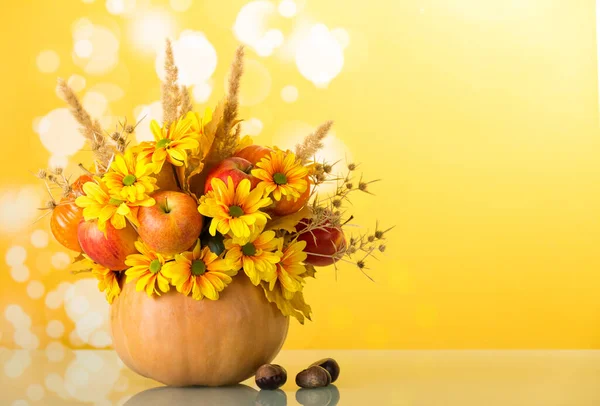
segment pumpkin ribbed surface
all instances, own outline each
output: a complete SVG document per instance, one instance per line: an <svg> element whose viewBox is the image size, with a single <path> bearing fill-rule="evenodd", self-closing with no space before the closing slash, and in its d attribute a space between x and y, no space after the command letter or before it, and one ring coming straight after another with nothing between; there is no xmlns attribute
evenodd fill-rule
<svg viewBox="0 0 600 406"><path fill-rule="evenodd" d="M254 375L259 366L272 361L281 349L288 331L289 319L281 314L275 305L268 302L261 288L253 286L243 274L235 277L232 283L221 293L221 297L216 301L206 300L197 301L174 290L159 297L148 297L145 292L135 292L135 281L125 284L120 295L111 306L111 325L115 349L124 363L134 371L141 375L171 386L218 386L236 384Z"/></svg>

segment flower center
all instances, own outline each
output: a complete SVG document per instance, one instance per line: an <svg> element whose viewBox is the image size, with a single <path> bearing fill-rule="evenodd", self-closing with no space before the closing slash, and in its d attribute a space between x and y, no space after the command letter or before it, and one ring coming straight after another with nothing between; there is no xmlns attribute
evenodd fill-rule
<svg viewBox="0 0 600 406"><path fill-rule="evenodd" d="M111 205L116 206L120 206L125 201L118 199L114 198L110 198L109 203Z"/></svg>
<svg viewBox="0 0 600 406"><path fill-rule="evenodd" d="M245 256L254 256L256 253L256 248L253 243L251 243L249 242L242 247L242 251Z"/></svg>
<svg viewBox="0 0 600 406"><path fill-rule="evenodd" d="M230 216L236 218L242 216L244 213L243 209L239 206L235 206L235 205L229 207L229 212Z"/></svg>
<svg viewBox="0 0 600 406"><path fill-rule="evenodd" d="M287 178L285 174L278 172L273 175L273 179L276 184L281 185L286 184L287 182Z"/></svg>
<svg viewBox="0 0 600 406"><path fill-rule="evenodd" d="M168 146L171 142L171 140L166 138L159 140L156 144L156 148L163 148Z"/></svg>
<svg viewBox="0 0 600 406"><path fill-rule="evenodd" d="M128 174L128 175L124 177L122 182L124 186L132 186L137 180L137 178L132 174Z"/></svg>
<svg viewBox="0 0 600 406"><path fill-rule="evenodd" d="M206 271L206 267L205 263L201 260L195 260L192 264L191 271L194 276L198 276L203 275Z"/></svg>
<svg viewBox="0 0 600 406"><path fill-rule="evenodd" d="M149 268L150 272L151 272L154 274L158 273L161 270L162 266L161 262L157 259L155 259L150 263Z"/></svg>

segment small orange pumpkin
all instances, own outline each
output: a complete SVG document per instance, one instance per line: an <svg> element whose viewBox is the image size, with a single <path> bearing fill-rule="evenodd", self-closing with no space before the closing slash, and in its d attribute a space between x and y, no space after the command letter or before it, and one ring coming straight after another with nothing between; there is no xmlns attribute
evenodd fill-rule
<svg viewBox="0 0 600 406"><path fill-rule="evenodd" d="M135 281L125 284L121 293L111 306L111 326L115 350L125 364L138 374L171 386L220 386L236 384L254 375L258 367L273 360L280 350L285 340L289 325L289 318L282 315L275 305L268 302L261 288L255 287L245 275L237 275L216 301L204 299L199 301L173 290L159 297L148 297L145 292L135 291Z"/></svg>
<svg viewBox="0 0 600 406"><path fill-rule="evenodd" d="M77 197L84 194L82 188L85 183L93 180L92 176L82 175L71 185L72 191L67 196L62 198L58 205L54 208L51 216L50 225L51 231L55 238L60 244L69 249L74 251L81 252L81 248L78 239L78 225L83 219L83 209L79 208L74 202Z"/></svg>

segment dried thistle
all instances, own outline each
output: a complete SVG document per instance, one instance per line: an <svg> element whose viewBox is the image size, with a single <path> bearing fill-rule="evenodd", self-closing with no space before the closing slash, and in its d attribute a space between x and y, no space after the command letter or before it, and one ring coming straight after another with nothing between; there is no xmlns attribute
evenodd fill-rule
<svg viewBox="0 0 600 406"><path fill-rule="evenodd" d="M164 124L168 125L176 120L178 116L178 109L181 102L180 88L177 84L178 74L178 70L175 64L171 41L168 38L166 41L165 62L164 66L166 75L165 76L165 80L162 85L162 101Z"/></svg>
<svg viewBox="0 0 600 406"><path fill-rule="evenodd" d="M313 155L324 146L323 141L327 135L333 124L333 121L327 121L322 124L311 134L306 137L301 144L296 145L295 151L297 158L301 159L304 162L308 162Z"/></svg>

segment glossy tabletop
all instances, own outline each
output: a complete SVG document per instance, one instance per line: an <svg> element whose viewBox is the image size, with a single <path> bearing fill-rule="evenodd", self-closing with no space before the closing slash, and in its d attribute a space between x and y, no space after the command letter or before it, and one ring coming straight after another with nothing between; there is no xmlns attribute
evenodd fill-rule
<svg viewBox="0 0 600 406"><path fill-rule="evenodd" d="M583 406L600 405L600 351L363 351L355 350L283 351L275 361L288 369L288 381L280 391L259 391L252 379L234 387L214 388L169 388L135 374L124 366L113 351L71 351L62 347L39 351L12 350L0 349L0 405L17 406L92 405L96 406L211 405L227 406L261 405L265 406L294 405L404 405L408 406L443 405L479 406L510 405L570 405ZM340 378L335 384L325 388L299 391L294 382L295 375L307 365L323 357L334 357L341 366Z"/></svg>

